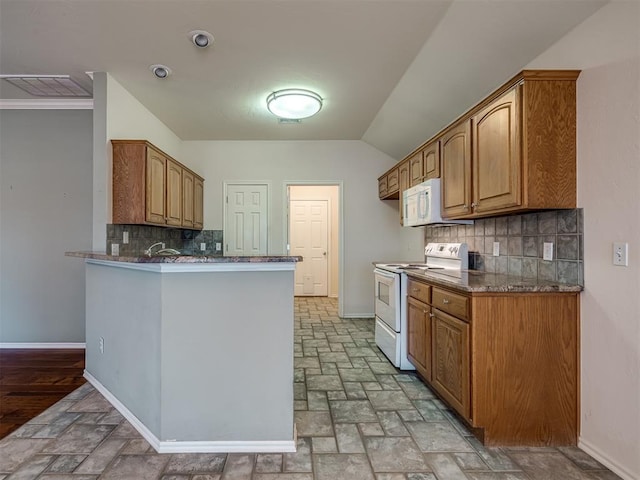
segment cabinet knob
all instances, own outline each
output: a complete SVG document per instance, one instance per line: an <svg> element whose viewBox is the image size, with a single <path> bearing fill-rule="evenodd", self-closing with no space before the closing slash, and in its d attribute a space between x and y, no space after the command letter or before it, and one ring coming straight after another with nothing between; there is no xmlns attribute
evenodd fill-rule
<svg viewBox="0 0 640 480"><path fill-rule="evenodd" d="M430 318L433 318L435 315L434 314L430 312L429 315Z"/></svg>
<svg viewBox="0 0 640 480"><path fill-rule="evenodd" d="M424 312L425 314L429 312L427 310L423 310L423 314Z"/></svg>
<svg viewBox="0 0 640 480"><path fill-rule="evenodd" d="M450 302L449 300L445 298L444 300L443 298L443 304L449 304Z"/></svg>
<svg viewBox="0 0 640 480"><path fill-rule="evenodd" d="M470 208L465 204L464 203L463 207L466 211L467 210Z"/></svg>

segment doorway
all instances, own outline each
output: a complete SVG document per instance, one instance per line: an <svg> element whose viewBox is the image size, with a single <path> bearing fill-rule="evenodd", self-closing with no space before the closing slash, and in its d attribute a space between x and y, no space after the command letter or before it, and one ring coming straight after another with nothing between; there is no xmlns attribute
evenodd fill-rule
<svg viewBox="0 0 640 480"><path fill-rule="evenodd" d="M335 184L322 185L298 184L287 184L287 243L290 255L301 255L305 260L296 264L294 287L294 296L321 296L339 298L341 270L340 265L340 186Z"/></svg>

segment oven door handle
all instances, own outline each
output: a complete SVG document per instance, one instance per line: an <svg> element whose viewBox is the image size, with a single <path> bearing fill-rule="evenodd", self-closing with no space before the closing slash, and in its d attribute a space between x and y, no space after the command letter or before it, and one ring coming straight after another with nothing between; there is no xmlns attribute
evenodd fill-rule
<svg viewBox="0 0 640 480"><path fill-rule="evenodd" d="M389 272L376 268L374 270L374 274L379 275L386 278L393 279L395 278L396 274Z"/></svg>

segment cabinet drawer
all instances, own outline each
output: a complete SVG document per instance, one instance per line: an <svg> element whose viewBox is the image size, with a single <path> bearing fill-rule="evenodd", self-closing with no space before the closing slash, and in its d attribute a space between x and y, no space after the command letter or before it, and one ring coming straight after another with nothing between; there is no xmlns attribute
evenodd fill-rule
<svg viewBox="0 0 640 480"><path fill-rule="evenodd" d="M428 304L431 303L431 286L410 279L408 282L408 289L407 294L412 297L421 301Z"/></svg>
<svg viewBox="0 0 640 480"><path fill-rule="evenodd" d="M433 307L459 318L468 321L469 315L469 300L467 297L434 287L432 293L432 303Z"/></svg>

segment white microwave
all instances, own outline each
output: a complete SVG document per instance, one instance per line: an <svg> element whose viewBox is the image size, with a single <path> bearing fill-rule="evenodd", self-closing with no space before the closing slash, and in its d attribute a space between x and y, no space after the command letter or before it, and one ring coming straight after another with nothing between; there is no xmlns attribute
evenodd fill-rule
<svg viewBox="0 0 640 480"><path fill-rule="evenodd" d="M433 224L473 224L473 220L454 220L442 219L440 206L441 206L440 178L434 178L403 191L402 206L404 210L404 226L417 226Z"/></svg>

